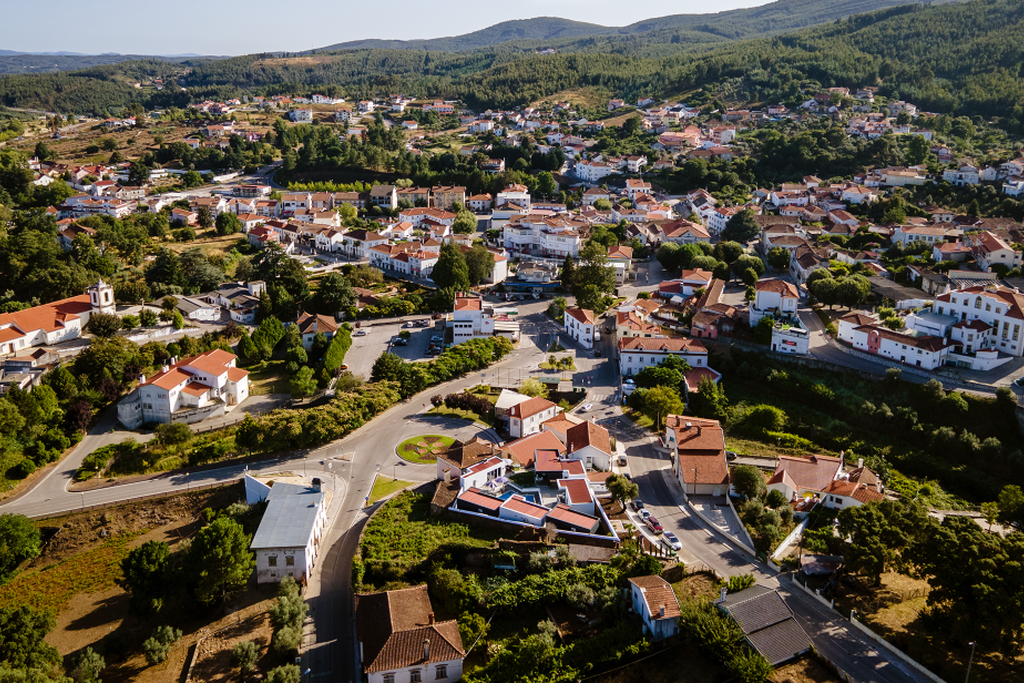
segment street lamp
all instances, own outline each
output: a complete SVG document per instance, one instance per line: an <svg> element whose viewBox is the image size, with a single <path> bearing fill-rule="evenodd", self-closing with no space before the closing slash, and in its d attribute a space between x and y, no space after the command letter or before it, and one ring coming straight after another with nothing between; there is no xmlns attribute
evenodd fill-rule
<svg viewBox="0 0 1024 683"><path fill-rule="evenodd" d="M696 472L695 468L692 468L693 475L692 486L693 490L691 495L696 495Z"/></svg>
<svg viewBox="0 0 1024 683"><path fill-rule="evenodd" d="M393 464L393 481L397 481L396 469L397 467L397 462L396 462L394 463Z"/></svg>
<svg viewBox="0 0 1024 683"><path fill-rule="evenodd" d="M968 665L966 674L965 683L969 683L970 673L973 661L974 651L975 653L976 640L969 643L971 647L971 653Z"/></svg>

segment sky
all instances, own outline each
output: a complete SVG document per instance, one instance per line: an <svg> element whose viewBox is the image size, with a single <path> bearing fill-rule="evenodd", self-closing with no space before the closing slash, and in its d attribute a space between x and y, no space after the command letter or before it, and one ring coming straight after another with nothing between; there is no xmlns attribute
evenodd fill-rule
<svg viewBox="0 0 1024 683"><path fill-rule="evenodd" d="M552 16L612 26L625 25L653 17L684 13L703 13L765 4L765 0L722 0L714 5L696 0L678 0L665 4L649 4L640 9L617 0L521 0L515 3L474 3L445 0L391 0L387 3L311 0L227 2L223 0L176 0L172 2L115 2L111 0L51 0L47 2L5 2L4 22L7 29L0 37L0 49L29 52L61 52L172 55L178 54L231 55L276 51L303 51L346 41L370 38L399 39L434 38L472 32L505 20Z"/></svg>

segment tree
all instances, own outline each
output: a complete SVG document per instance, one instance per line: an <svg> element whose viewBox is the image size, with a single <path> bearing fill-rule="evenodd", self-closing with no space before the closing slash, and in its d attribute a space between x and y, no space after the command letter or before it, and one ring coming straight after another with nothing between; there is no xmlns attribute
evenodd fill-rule
<svg viewBox="0 0 1024 683"><path fill-rule="evenodd" d="M662 386L656 386L651 388L639 389L634 390L628 400L629 407L640 412L650 418L655 423L653 427L656 431L660 430L669 414L682 414L685 409L685 405L678 392L668 387Z"/></svg>
<svg viewBox="0 0 1024 683"><path fill-rule="evenodd" d="M741 244L746 244L757 237L760 232L760 229L756 221L753 211L749 209L744 209L730 218L721 234L722 239L737 242Z"/></svg>
<svg viewBox="0 0 1024 683"><path fill-rule="evenodd" d="M197 222L200 228L207 229L213 225L213 218L210 209L205 206L200 206L197 211Z"/></svg>
<svg viewBox="0 0 1024 683"><path fill-rule="evenodd" d="M442 246L436 263L431 274L432 279L439 289L452 289L456 291L464 291L469 289L469 270L464 256L458 246L452 242L447 242Z"/></svg>
<svg viewBox="0 0 1024 683"><path fill-rule="evenodd" d="M761 404L751 408L743 418L742 428L749 433L756 436L763 436L766 432L775 431L781 431L785 428L788 418L785 412L780 408L766 404Z"/></svg>
<svg viewBox="0 0 1024 683"><path fill-rule="evenodd" d="M0 608L0 662L14 669L29 668L50 671L62 664L61 656L54 647L45 642L44 638L55 626L54 618L47 612L38 612L27 606L15 608Z"/></svg>
<svg viewBox="0 0 1024 683"><path fill-rule="evenodd" d="M179 310L175 310L172 314L172 325L175 330L181 330L185 325L184 318L182 314Z"/></svg>
<svg viewBox="0 0 1024 683"><path fill-rule="evenodd" d="M203 184L202 176L194 170L190 170L182 176L182 185L187 189L195 188Z"/></svg>
<svg viewBox="0 0 1024 683"><path fill-rule="evenodd" d="M791 262L791 255L789 251L782 247L773 247L768 251L767 258L769 266L778 271L788 270Z"/></svg>
<svg viewBox="0 0 1024 683"><path fill-rule="evenodd" d="M242 673L243 677L255 669L259 657L260 649L258 645L252 641L243 641L236 644L232 650L232 662Z"/></svg>
<svg viewBox="0 0 1024 683"><path fill-rule="evenodd" d="M193 433L191 429L187 424L181 423L165 423L157 426L155 430L156 439L162 446L175 446L184 444L191 440Z"/></svg>
<svg viewBox="0 0 1024 683"><path fill-rule="evenodd" d="M1024 493L1018 485L1008 485L1003 488L998 496L997 501L999 509L999 520L1005 523L1014 523L1024 521Z"/></svg>
<svg viewBox="0 0 1024 683"><path fill-rule="evenodd" d="M546 398L548 395L548 386L539 380L539 379L531 377L521 382L519 389L519 392L527 396Z"/></svg>
<svg viewBox="0 0 1024 683"><path fill-rule="evenodd" d="M138 547L131 550L121 563L123 578L117 581L119 586L130 593L129 609L135 614L141 617L147 617L161 610L164 599L168 592L168 583L171 579L170 554L169 546L163 542L151 540Z"/></svg>
<svg viewBox="0 0 1024 683"><path fill-rule="evenodd" d="M771 344L772 335L775 322L772 316L763 316L758 322L753 331L753 337L756 342L767 346Z"/></svg>
<svg viewBox="0 0 1024 683"><path fill-rule="evenodd" d="M606 481L606 487L613 499L619 502L624 509L627 501L637 498L639 495L639 490L638 485L623 476L616 474L610 474Z"/></svg>
<svg viewBox="0 0 1024 683"><path fill-rule="evenodd" d="M358 297L347 279L338 273L330 273L320 280L318 287L312 298L313 311L317 313L336 317L339 311L343 311L356 305Z"/></svg>
<svg viewBox="0 0 1024 683"><path fill-rule="evenodd" d="M166 660L171 647L173 643L180 639L182 634L181 630L164 625L157 628L151 637L146 640L143 644L143 650L147 660L152 665L158 664Z"/></svg>
<svg viewBox="0 0 1024 683"><path fill-rule="evenodd" d="M710 419L716 419L726 423L730 414L729 402L725 394L724 388L719 384L714 382L709 378L705 376L698 385L698 391L689 395L689 405L693 413L699 417Z"/></svg>
<svg viewBox="0 0 1024 683"><path fill-rule="evenodd" d="M290 388L292 399L299 399L311 396L316 392L318 384L314 374L314 370L307 366L302 366L290 381Z"/></svg>
<svg viewBox="0 0 1024 683"><path fill-rule="evenodd" d="M555 181L551 172L547 171L542 171L536 176L537 184L535 191L539 194L550 199L559 193L559 184Z"/></svg>
<svg viewBox="0 0 1024 683"><path fill-rule="evenodd" d="M870 294L871 288L870 282L864 277L860 275L853 275L840 280L837 287L837 301L848 308L852 308L865 302Z"/></svg>
<svg viewBox="0 0 1024 683"><path fill-rule="evenodd" d="M7 580L23 561L37 557L41 548L41 535L39 529L35 527L28 518L23 515L13 514L2 514L0 518L0 582Z"/></svg>
<svg viewBox="0 0 1024 683"><path fill-rule="evenodd" d="M269 671L265 679L266 683L301 683L301 671L299 666L291 664L278 667Z"/></svg>
<svg viewBox="0 0 1024 683"><path fill-rule="evenodd" d="M750 465L740 465L733 468L731 474L731 480L736 490L744 500L750 500L759 498L764 494L766 487L763 476L758 468Z"/></svg>
<svg viewBox="0 0 1024 683"><path fill-rule="evenodd" d="M147 184L152 169L139 161L135 161L129 166L128 183L131 185L141 186Z"/></svg>
<svg viewBox="0 0 1024 683"><path fill-rule="evenodd" d="M115 314L109 313L96 312L89 316L89 320L86 326L87 331L97 337L104 338L114 337L122 327L121 319Z"/></svg>
<svg viewBox="0 0 1024 683"><path fill-rule="evenodd" d="M567 254L563 262L560 277L560 282L563 289L572 292L575 282L576 270L576 262L574 258Z"/></svg>
<svg viewBox="0 0 1024 683"><path fill-rule="evenodd" d="M576 299L577 306L581 308L598 311L603 310L602 301L604 296L613 292L615 287L615 271L608 266L607 252L605 246L591 240L583 249L580 254L580 261L573 279L573 288L572 292Z"/></svg>
<svg viewBox="0 0 1024 683"><path fill-rule="evenodd" d="M999 517L999 506L997 502L986 502L981 504L981 509L982 515L989 527L991 532L992 526Z"/></svg>
<svg viewBox="0 0 1024 683"><path fill-rule="evenodd" d="M217 215L215 222L216 230L219 235L230 235L238 233L242 231L243 227L241 222L235 214L228 211L223 211Z"/></svg>
<svg viewBox="0 0 1024 683"><path fill-rule="evenodd" d="M452 226L452 230L457 234L471 234L477 231L478 223L476 216L470 211L464 209L457 214Z"/></svg>
<svg viewBox="0 0 1024 683"><path fill-rule="evenodd" d="M399 356L389 352L384 352L375 361L371 371L371 382L390 381L400 382L405 372L406 362Z"/></svg>
<svg viewBox="0 0 1024 683"><path fill-rule="evenodd" d="M100 674L106 665L103 657L96 652L90 647L85 647L75 660L75 665L71 672L71 678L77 683L101 683Z"/></svg>
<svg viewBox="0 0 1024 683"><path fill-rule="evenodd" d="M255 565L255 560L249 549L250 538L239 523L223 516L194 535L188 558L195 583L195 594L201 602L209 604L221 598L230 590L244 586Z"/></svg>
<svg viewBox="0 0 1024 683"><path fill-rule="evenodd" d="M483 245L477 244L472 247L465 255L468 271L469 281L471 285L476 285L486 280L490 279L494 268L494 254Z"/></svg>

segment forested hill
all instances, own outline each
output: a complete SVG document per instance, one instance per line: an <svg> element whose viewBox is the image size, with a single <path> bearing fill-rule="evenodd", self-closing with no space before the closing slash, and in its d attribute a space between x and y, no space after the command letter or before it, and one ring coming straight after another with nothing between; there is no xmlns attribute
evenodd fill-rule
<svg viewBox="0 0 1024 683"><path fill-rule="evenodd" d="M973 0L969 3L890 8L779 36L707 46L676 42L652 43L649 50L545 55L494 50L456 54L403 50L361 50L287 58L257 55L175 65L164 62L132 62L69 73L0 77L0 105L49 109L65 112L99 113L137 100L151 106L183 105L206 98L225 98L245 92L265 94L328 91L355 97L384 96L401 91L417 97L460 98L472 107L511 107L583 87L593 87L608 95L683 97L705 102L714 97L730 103L799 102L818 87L879 85L883 95L911 100L926 110L1002 118L1005 126L1021 131L1024 113L1024 0ZM177 79L186 91L171 87L159 92L134 89L131 84L148 74Z"/></svg>
<svg viewBox="0 0 1024 683"><path fill-rule="evenodd" d="M115 64L128 61L149 60L172 62L180 62L201 58L197 56L154 56L113 54L93 55L61 54L46 55L38 54L20 54L7 51L0 51L0 74L11 74L44 73L85 69L96 66ZM216 57L206 57L206 59L216 59Z"/></svg>
<svg viewBox="0 0 1024 683"><path fill-rule="evenodd" d="M456 36L406 41L398 40L368 39L344 42L322 48L317 52L359 49L389 49L461 52L498 46L532 48L543 46L569 50L583 46L586 42L572 39L606 36L664 39L666 43L674 36L705 42L743 39L784 32L834 21L853 15L906 4L927 3L931 0L779 0L757 7L702 14L682 14L646 19L623 27L610 27L553 17L541 17L525 20L505 21L478 31ZM956 0L937 0L938 4Z"/></svg>

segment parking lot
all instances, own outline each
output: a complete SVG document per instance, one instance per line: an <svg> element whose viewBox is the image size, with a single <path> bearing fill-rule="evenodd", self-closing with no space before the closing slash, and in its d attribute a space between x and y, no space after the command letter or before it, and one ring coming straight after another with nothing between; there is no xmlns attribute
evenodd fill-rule
<svg viewBox="0 0 1024 683"><path fill-rule="evenodd" d="M383 323L364 322L362 327L353 331L353 343L346 356L346 363L353 374L368 380L374 363L379 356L388 349L389 342L403 331L409 331L411 335L407 345L395 345L390 348L391 352L409 361L426 359L431 335L443 335L443 331L434 331L433 322L424 316L399 321ZM427 320L431 327L421 327L407 328L403 327L406 322Z"/></svg>

